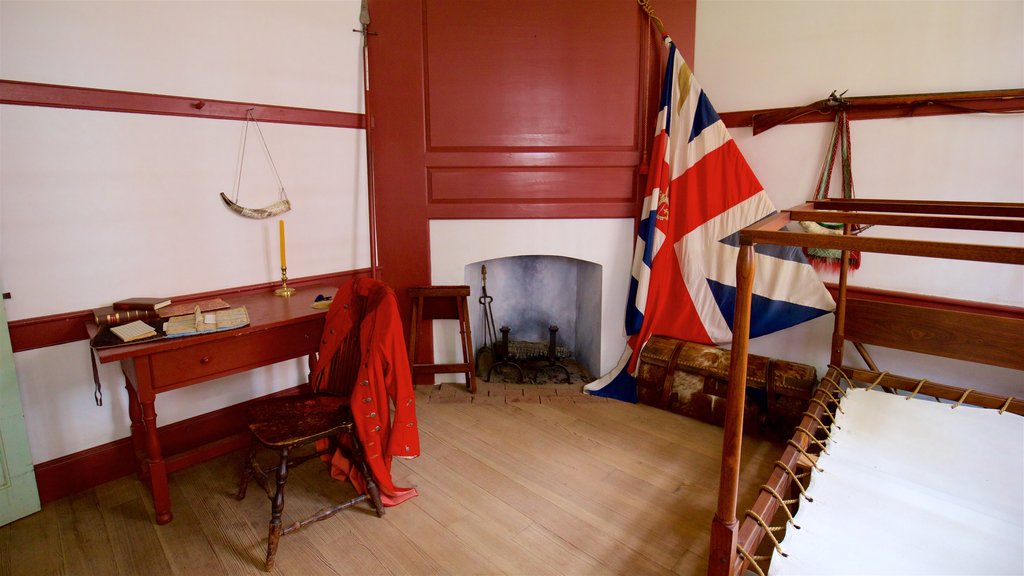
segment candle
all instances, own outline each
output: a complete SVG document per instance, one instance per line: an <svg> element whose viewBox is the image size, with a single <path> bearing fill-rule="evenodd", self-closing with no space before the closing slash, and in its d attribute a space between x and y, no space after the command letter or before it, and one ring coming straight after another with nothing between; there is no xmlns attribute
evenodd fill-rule
<svg viewBox="0 0 1024 576"><path fill-rule="evenodd" d="M285 234L285 225L283 219L279 221L279 228L280 250L280 265L282 269L287 268L286 259Z"/></svg>

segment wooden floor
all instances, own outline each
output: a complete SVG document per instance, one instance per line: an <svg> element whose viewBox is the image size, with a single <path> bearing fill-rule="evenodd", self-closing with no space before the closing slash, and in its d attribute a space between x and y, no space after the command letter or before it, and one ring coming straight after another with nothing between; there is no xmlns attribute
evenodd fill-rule
<svg viewBox="0 0 1024 576"><path fill-rule="evenodd" d="M716 501L721 429L648 407L581 396L577 386L481 384L477 396L471 397L458 386L418 387L422 456L413 460L396 460L392 471L398 485L418 487L419 496L390 509L381 520L362 504L282 539L275 573L305 575L440 574L704 574L707 558L709 527ZM241 454L231 454L171 475L174 522L157 527L145 487L131 476L46 505L41 512L0 528L0 574L151 575L261 574L270 506L257 485L242 502L234 499ZM323 467L315 461L298 468L289 476L286 513L313 513L325 499L339 499L353 493L349 486L329 479ZM761 441L748 441L744 451L743 510L765 474L781 448Z"/></svg>

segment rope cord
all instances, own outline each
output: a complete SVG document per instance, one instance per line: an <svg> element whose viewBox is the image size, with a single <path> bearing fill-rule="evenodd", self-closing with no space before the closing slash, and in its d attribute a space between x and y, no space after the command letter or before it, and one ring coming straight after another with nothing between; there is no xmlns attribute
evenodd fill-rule
<svg viewBox="0 0 1024 576"><path fill-rule="evenodd" d="M822 421L812 413L810 411L806 411L802 414L809 417L817 423L822 431L826 434L826 438L831 441L836 442L831 438L830 429L826 427Z"/></svg>
<svg viewBox="0 0 1024 576"><path fill-rule="evenodd" d="M798 475L791 470L785 463L778 459L775 464L775 465L782 468L796 484L800 491L801 495L805 497L809 502L813 502L813 498L808 495L803 485L800 481Z"/></svg>
<svg viewBox="0 0 1024 576"><path fill-rule="evenodd" d="M266 155L268 161L278 185L280 200L288 200L284 186L271 154L267 143L259 124L252 114L253 107L246 110L246 118L243 124L243 129L239 146L239 150L232 201L237 203L239 199L249 122L251 121L256 128L258 137Z"/></svg>
<svg viewBox="0 0 1024 576"><path fill-rule="evenodd" d="M236 165L236 173L232 200L236 202L238 201L242 172L242 167L244 163L245 149L245 145L247 140L248 122L248 111L246 120L243 124L243 129L239 145L238 159Z"/></svg>
<svg viewBox="0 0 1024 576"><path fill-rule="evenodd" d="M910 395L905 399L909 400L913 398L918 394L924 383L928 382L927 381L926 379L922 379L917 385Z"/></svg>
<svg viewBox="0 0 1024 576"><path fill-rule="evenodd" d="M854 189L852 173L852 150L850 138L850 131L848 118L845 110L840 109L837 114L837 120L841 117L842 127L842 166L843 188L843 194L846 199L854 198Z"/></svg>
<svg viewBox="0 0 1024 576"><path fill-rule="evenodd" d="M969 389L965 390L963 394L960 398L955 405L951 406L951 409L954 409L960 406L965 400L970 393L975 391L974 387Z"/></svg>
<svg viewBox="0 0 1024 576"><path fill-rule="evenodd" d="M836 155L841 139L842 124L839 115L837 114L833 132L831 139L831 144L827 147L815 193L815 199L823 199L827 197ZM846 191L844 182L844 196Z"/></svg>
<svg viewBox="0 0 1024 576"><path fill-rule="evenodd" d="M808 437L807 438L818 446L820 450L826 454L830 454L825 446L825 445L807 430L801 426L797 426L796 430L801 432Z"/></svg>
<svg viewBox="0 0 1024 576"><path fill-rule="evenodd" d="M834 425L835 415L827 406L824 402L817 398L812 398L810 402L811 403L820 405L828 416L833 420ZM837 405L837 407L841 413L842 409ZM840 428L839 425L835 427Z"/></svg>
<svg viewBox="0 0 1024 576"><path fill-rule="evenodd" d="M764 531L767 536L768 536L777 552L784 557L788 557L788 554L783 550L779 541L775 536L770 526L754 511L748 510L745 515L754 519Z"/></svg>
<svg viewBox="0 0 1024 576"><path fill-rule="evenodd" d="M831 401L836 404L837 408L839 408L839 400L826 388L822 387L819 391L828 396Z"/></svg>
<svg viewBox="0 0 1024 576"><path fill-rule="evenodd" d="M756 558L751 556L747 551L740 546L737 546L737 550L744 559L748 562L748 566L753 568L758 576L765 576L765 574L756 562Z"/></svg>
<svg viewBox="0 0 1024 576"><path fill-rule="evenodd" d="M664 24L659 17L655 15L653 7L650 4L650 0L637 0L639 7L644 10L661 34L665 34Z"/></svg>
<svg viewBox="0 0 1024 576"><path fill-rule="evenodd" d="M872 389L879 384L888 373L884 371L880 373L879 373L877 378L872 382L870 386L868 386L867 390L871 390Z"/></svg>
<svg viewBox="0 0 1024 576"><path fill-rule="evenodd" d="M794 515L789 509L788 504L797 502L799 500L791 500L787 501L772 488L766 484L761 486L761 490L768 492L775 499L780 502L781 507L785 512L787 516L787 522L797 529L801 529L801 527L795 523Z"/></svg>
<svg viewBox="0 0 1024 576"><path fill-rule="evenodd" d="M846 381L848 385L852 385L853 381L842 369L841 367L829 363L828 368L836 372ZM839 383L827 377L822 380L826 380L832 383L842 392L844 397L846 396L845 390L843 390Z"/></svg>
<svg viewBox="0 0 1024 576"><path fill-rule="evenodd" d="M845 398L847 394L846 390L836 381L827 375L821 379L822 382L826 382L832 386L841 396Z"/></svg>
<svg viewBox="0 0 1024 576"><path fill-rule="evenodd" d="M278 184L282 199L287 199L283 184L265 139L262 133L261 127L252 114L252 109L250 108L247 112L247 119L252 121L257 130L257 133L266 154L268 160Z"/></svg>
<svg viewBox="0 0 1024 576"><path fill-rule="evenodd" d="M1003 414L1008 408L1011 403L1014 399L1014 396L1009 396L1006 401L999 410L998 414Z"/></svg>
<svg viewBox="0 0 1024 576"><path fill-rule="evenodd" d="M787 444L795 448L798 452L804 456L814 469L822 473L824 470L818 466L815 460L807 451L791 438L787 442Z"/></svg>

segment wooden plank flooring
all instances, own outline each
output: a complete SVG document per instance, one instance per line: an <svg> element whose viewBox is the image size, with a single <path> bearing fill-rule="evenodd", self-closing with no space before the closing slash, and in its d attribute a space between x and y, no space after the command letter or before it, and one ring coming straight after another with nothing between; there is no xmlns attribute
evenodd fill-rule
<svg viewBox="0 0 1024 576"><path fill-rule="evenodd" d="M475 397L456 385L417 388L422 457L394 462L393 472L397 485L416 486L421 494L378 518L363 504L282 539L274 573L283 575L472 574L703 574L706 569L709 527L716 503L721 429L652 408L580 395L579 386L481 384ZM150 575L262 574L270 505L257 485L242 502L234 499L241 453L225 456L171 475L174 522L157 527L145 486L131 476L43 506L42 512L0 528L0 576L49 574ZM311 513L327 501L351 496L352 487L329 479L322 465L310 462L289 475L285 517ZM751 439L745 444L741 505L744 510L781 450L778 445Z"/></svg>

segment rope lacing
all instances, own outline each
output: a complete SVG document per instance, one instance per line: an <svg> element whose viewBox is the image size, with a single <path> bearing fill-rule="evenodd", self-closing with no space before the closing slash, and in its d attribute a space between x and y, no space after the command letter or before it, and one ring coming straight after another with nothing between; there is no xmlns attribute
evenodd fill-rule
<svg viewBox="0 0 1024 576"><path fill-rule="evenodd" d="M768 492L775 499L780 502L781 506L780 506L785 512L787 516L787 522L797 529L802 528L795 523L794 515L789 509L788 505L798 503L799 499L785 499L772 488L766 484L761 486L761 490Z"/></svg>
<svg viewBox="0 0 1024 576"><path fill-rule="evenodd" d="M775 536L771 527L754 511L748 510L745 515L754 519L764 531L767 537L769 538L777 552L785 558L789 555L783 550L779 541Z"/></svg>
<svg viewBox="0 0 1024 576"><path fill-rule="evenodd" d="M809 502L813 502L813 497L809 496L800 480L800 477L788 466L780 460L776 460L775 465L782 468L796 484L802 496L804 496ZM804 474L801 476L805 477L809 474Z"/></svg>
<svg viewBox="0 0 1024 576"><path fill-rule="evenodd" d="M816 459L811 456L807 451L791 438L787 442L787 444L795 448L799 453L805 457L805 458L816 471L823 472L823 469L818 466L816 462Z"/></svg>
<svg viewBox="0 0 1024 576"><path fill-rule="evenodd" d="M758 576L765 576L765 574L757 563L757 559L765 560L769 558L765 557L754 557L750 555L747 551L740 546L737 546L737 550L743 558L747 561L749 566L752 567Z"/></svg>
<svg viewBox="0 0 1024 576"><path fill-rule="evenodd" d="M802 432L809 440L819 447L820 450L826 454L830 454L823 443L807 430L801 426L797 426L796 431Z"/></svg>
<svg viewBox="0 0 1024 576"><path fill-rule="evenodd" d="M818 425L821 431L824 432L828 440L835 442L831 437L830 429L824 425L824 423L815 415L809 411L804 411L803 415L808 417L815 421ZM840 427L836 426L837 430Z"/></svg>

